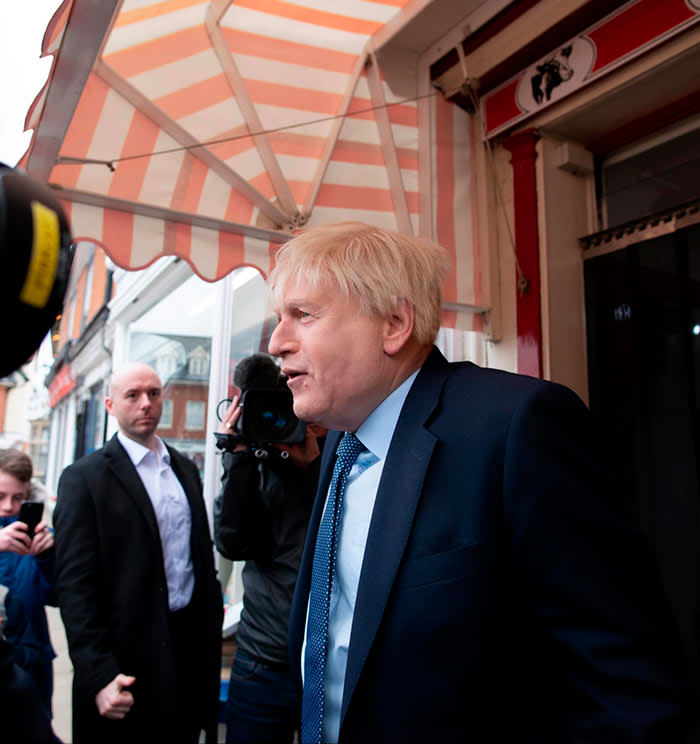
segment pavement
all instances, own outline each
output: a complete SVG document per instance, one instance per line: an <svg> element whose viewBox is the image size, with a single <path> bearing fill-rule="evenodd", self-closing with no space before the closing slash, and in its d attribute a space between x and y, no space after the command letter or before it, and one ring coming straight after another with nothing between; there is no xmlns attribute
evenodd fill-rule
<svg viewBox="0 0 700 744"><path fill-rule="evenodd" d="M71 693L73 673L72 665L68 653L65 632L58 608L52 607L46 607L47 616L52 643L57 654L53 664L54 671L53 714L53 725L54 731L60 740L66 744L71 743Z"/></svg>

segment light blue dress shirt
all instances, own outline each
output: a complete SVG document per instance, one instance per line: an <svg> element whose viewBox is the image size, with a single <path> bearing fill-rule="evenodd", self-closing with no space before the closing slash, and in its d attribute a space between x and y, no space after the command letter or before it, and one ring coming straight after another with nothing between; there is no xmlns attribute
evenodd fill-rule
<svg viewBox="0 0 700 744"><path fill-rule="evenodd" d="M338 741L341 707L354 610L365 547L381 474L395 428L406 397L416 376L416 371L396 389L368 416L355 433L368 451L361 453L350 472L344 496L334 577L329 608L329 640L325 674L325 694L323 732L323 742L333 743ZM306 637L302 654L302 676L306 644Z"/></svg>
<svg viewBox="0 0 700 744"><path fill-rule="evenodd" d="M190 602L194 587L194 572L191 557L191 511L183 487L172 469L170 456L162 440L156 436L157 448L156 452L131 439L119 431L117 435L121 443L135 467L153 506L159 528L168 593L169 609L175 611L186 607Z"/></svg>

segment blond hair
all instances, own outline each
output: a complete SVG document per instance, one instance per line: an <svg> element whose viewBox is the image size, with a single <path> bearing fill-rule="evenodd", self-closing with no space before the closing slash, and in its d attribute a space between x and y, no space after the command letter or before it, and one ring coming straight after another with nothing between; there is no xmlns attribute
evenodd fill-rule
<svg viewBox="0 0 700 744"><path fill-rule="evenodd" d="M389 317L394 313L400 300L408 301L414 307L414 322L413 337L421 345L434 343L440 324L441 304L441 285L448 268L448 258L443 248L430 240L403 235L394 231L357 222L345 222L318 226L301 233L282 246L276 256L276 264L267 280L274 294L279 297L289 279L301 280L316 287L325 282L335 283L347 298L357 298L362 314Z"/></svg>

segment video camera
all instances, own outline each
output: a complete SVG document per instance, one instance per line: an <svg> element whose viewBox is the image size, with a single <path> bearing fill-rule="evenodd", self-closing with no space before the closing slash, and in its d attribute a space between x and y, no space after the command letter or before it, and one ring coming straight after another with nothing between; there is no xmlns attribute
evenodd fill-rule
<svg viewBox="0 0 700 744"><path fill-rule="evenodd" d="M270 444L292 444L304 442L307 427L295 415L293 409L293 397L286 385L286 378L282 375L273 358L265 354L257 353L243 359L237 364L234 376L234 383L241 391L241 414L236 425L237 434L233 436L217 434L217 446L221 449L232 448L239 441L238 436L255 450ZM229 398L218 403L217 414L220 421L222 417L222 412L230 403Z"/></svg>
<svg viewBox="0 0 700 744"><path fill-rule="evenodd" d="M66 216L58 200L49 187L0 162L0 317L5 318L2 356L0 356L0 377L7 376L25 363L36 350L62 310L73 256L70 232Z"/></svg>
<svg viewBox="0 0 700 744"><path fill-rule="evenodd" d="M250 443L280 443L291 444L305 441L305 424L296 417L293 410L293 395L288 389L276 388L250 388L241 395L241 415L237 423L237 429L245 440Z"/></svg>

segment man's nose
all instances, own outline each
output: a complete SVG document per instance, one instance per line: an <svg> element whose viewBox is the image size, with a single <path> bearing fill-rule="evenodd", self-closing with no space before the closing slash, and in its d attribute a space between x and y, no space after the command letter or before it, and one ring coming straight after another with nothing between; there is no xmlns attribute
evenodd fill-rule
<svg viewBox="0 0 700 744"><path fill-rule="evenodd" d="M287 335L284 325L284 321L280 321L275 328L269 340L268 349L269 353L274 356L282 356L284 352L289 350L285 348L286 343L285 339Z"/></svg>

